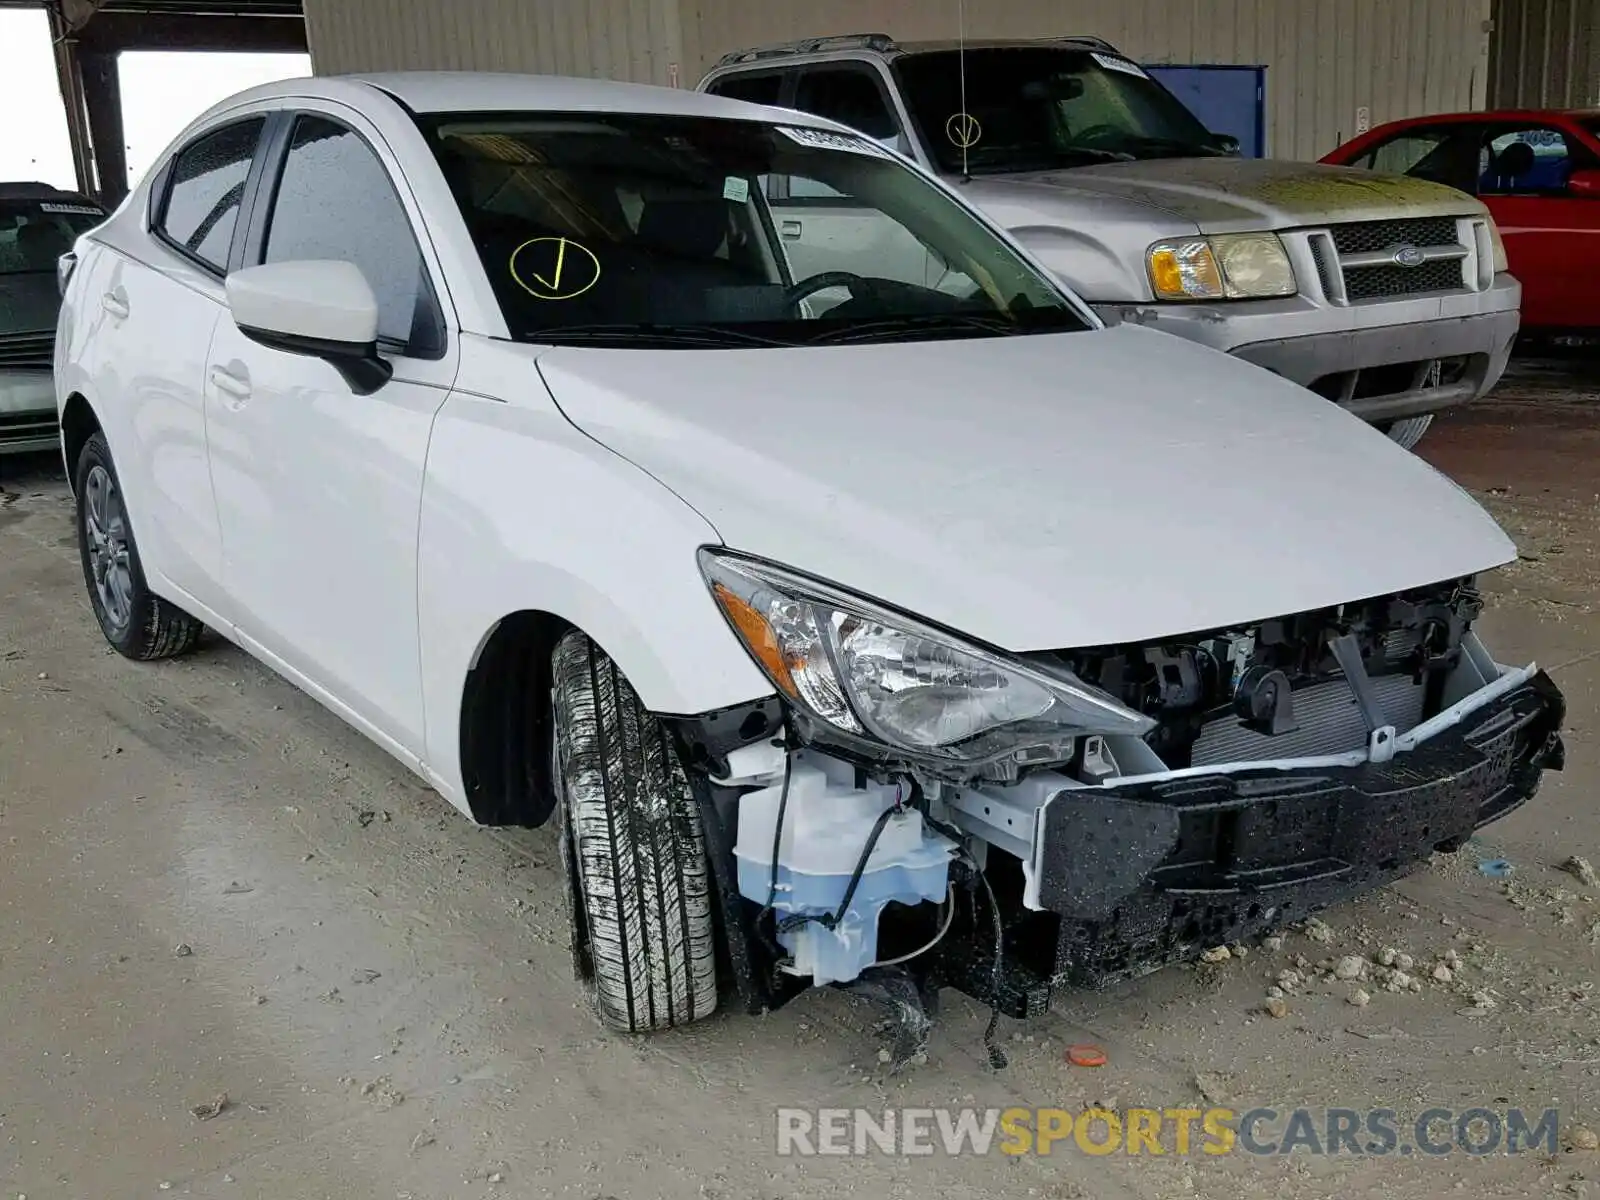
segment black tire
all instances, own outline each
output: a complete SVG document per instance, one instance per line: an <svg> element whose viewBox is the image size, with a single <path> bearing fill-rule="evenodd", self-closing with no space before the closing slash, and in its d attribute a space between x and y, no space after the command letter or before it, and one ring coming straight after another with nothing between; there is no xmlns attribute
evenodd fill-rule
<svg viewBox="0 0 1600 1200"><path fill-rule="evenodd" d="M1412 449L1418 444L1433 422L1433 415L1428 414L1417 417L1397 419L1384 427L1383 431L1393 440L1406 449Z"/></svg>
<svg viewBox="0 0 1600 1200"><path fill-rule="evenodd" d="M595 1004L605 1025L635 1034L680 1026L712 1014L717 1004L716 943L709 865L699 809L668 732L644 707L613 661L581 632L564 636L553 653L554 781L564 850L592 974Z"/></svg>
<svg viewBox="0 0 1600 1200"><path fill-rule="evenodd" d="M74 482L77 502L77 530L81 563L92 609L106 640L122 655L135 660L146 661L182 655L195 647L205 626L170 602L149 591L113 461L103 434L98 431L87 440L76 465ZM101 579L107 563L118 565L117 584Z"/></svg>

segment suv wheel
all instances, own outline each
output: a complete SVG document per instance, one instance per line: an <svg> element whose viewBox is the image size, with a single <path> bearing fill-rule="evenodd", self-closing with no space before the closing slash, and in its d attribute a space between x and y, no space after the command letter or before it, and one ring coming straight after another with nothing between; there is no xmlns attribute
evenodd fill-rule
<svg viewBox="0 0 1600 1200"><path fill-rule="evenodd" d="M1384 432L1404 448L1411 449L1415 447L1432 424L1434 417L1429 414L1416 417L1395 420L1384 427Z"/></svg>
<svg viewBox="0 0 1600 1200"><path fill-rule="evenodd" d="M192 649L204 631L201 623L148 589L114 464L102 433L96 432L85 444L76 467L77 526L82 566L91 605L105 639L122 655L135 660L151 660L179 655Z"/></svg>
<svg viewBox="0 0 1600 1200"><path fill-rule="evenodd" d="M645 1032L683 1025L711 1014L717 1004L716 945L709 866L699 808L675 749L661 722L646 710L613 661L582 633L574 631L560 640L553 654L553 775L564 856L571 876L575 918L592 975L596 1006L605 1024L626 1032Z"/></svg>

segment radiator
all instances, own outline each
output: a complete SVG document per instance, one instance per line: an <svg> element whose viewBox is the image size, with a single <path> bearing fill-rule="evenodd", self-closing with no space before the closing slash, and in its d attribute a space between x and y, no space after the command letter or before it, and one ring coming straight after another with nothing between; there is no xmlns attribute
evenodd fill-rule
<svg viewBox="0 0 1600 1200"><path fill-rule="evenodd" d="M1193 748L1192 765L1199 766L1254 760L1306 757L1342 753L1366 747L1368 732L1352 691L1342 677L1296 690L1293 694L1298 730L1274 737L1252 730L1231 715L1206 724ZM1372 678L1371 683L1389 722L1402 734L1421 722L1425 688L1406 673Z"/></svg>

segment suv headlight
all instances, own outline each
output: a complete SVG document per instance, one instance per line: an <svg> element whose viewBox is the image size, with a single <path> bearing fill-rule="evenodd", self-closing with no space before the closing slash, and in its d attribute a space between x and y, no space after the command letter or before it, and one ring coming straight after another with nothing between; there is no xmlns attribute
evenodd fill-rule
<svg viewBox="0 0 1600 1200"><path fill-rule="evenodd" d="M845 739L878 742L917 757L976 764L1007 756L1030 762L1066 757L1073 738L1089 733L1142 735L1156 723L1064 670L1049 670L1003 656L861 598L772 565L704 548L699 554L701 569L729 624L775 687L796 707Z"/></svg>
<svg viewBox="0 0 1600 1200"><path fill-rule="evenodd" d="M1154 293L1159 300L1210 300L1278 297L1296 295L1297 286L1290 260L1279 236L1269 232L1166 240L1153 245L1148 252L1148 268Z"/></svg>

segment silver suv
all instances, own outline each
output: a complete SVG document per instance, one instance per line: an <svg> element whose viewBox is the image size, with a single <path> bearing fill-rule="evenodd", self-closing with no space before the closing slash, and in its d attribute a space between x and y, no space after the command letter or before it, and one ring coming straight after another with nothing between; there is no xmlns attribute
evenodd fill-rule
<svg viewBox="0 0 1600 1200"><path fill-rule="evenodd" d="M824 115L870 135L936 173L1007 229L1106 318L1159 328L1237 355L1296 381L1414 446L1439 410L1478 398L1499 381L1519 325L1520 285L1508 274L1501 238L1486 208L1474 197L1427 181L1319 165L1239 158L1234 140L1213 133L1145 70L1104 41L1085 37L1036 42L897 43L884 34L810 39L727 54L700 83L701 91ZM883 257L899 231L874 226L850 197L816 188L804 192L773 179L768 195L797 274L842 268L868 248ZM908 242L902 266L910 283L939 278L941 268Z"/></svg>

